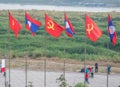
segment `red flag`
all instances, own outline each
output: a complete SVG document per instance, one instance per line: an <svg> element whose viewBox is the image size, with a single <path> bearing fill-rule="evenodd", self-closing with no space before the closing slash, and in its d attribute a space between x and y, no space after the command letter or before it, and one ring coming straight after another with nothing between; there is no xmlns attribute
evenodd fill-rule
<svg viewBox="0 0 120 87"><path fill-rule="evenodd" d="M95 42L99 39L98 38L102 35L102 32L93 20L87 15L86 16L86 36L91 40Z"/></svg>
<svg viewBox="0 0 120 87"><path fill-rule="evenodd" d="M14 33L17 39L18 35L19 30L22 28L22 27L20 23L10 14L10 11L9 14L9 27Z"/></svg>
<svg viewBox="0 0 120 87"><path fill-rule="evenodd" d="M46 14L45 15L45 20L46 32L47 32L51 35L57 38L61 35L64 29L63 27L62 27L53 20Z"/></svg>

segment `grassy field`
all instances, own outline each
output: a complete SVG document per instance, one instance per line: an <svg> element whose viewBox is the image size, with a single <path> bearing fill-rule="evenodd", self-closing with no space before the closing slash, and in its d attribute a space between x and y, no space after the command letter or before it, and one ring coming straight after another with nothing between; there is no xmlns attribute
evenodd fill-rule
<svg viewBox="0 0 120 87"><path fill-rule="evenodd" d="M113 20L113 22L116 28L117 36L117 44L118 45L114 46L110 43L109 38L107 32L107 14L109 13L88 13L91 18L95 21L103 32L103 34L101 38L95 43L91 41L86 37L85 32L85 21L84 12L67 12L67 14L73 25L75 29L76 33L73 38L70 38L66 36L65 32L64 31L60 38L57 39L51 36L47 33L45 31L45 23L44 19L45 13L48 13L49 16L61 25L64 26L64 19L63 12L49 11L41 11L35 10L27 11L32 17L42 22L42 25L37 33L35 37L32 36L30 31L28 31L25 27L25 19L24 14L25 16L25 11L21 10L16 10L14 11L10 11L14 17L18 19L18 21L22 24L23 28L20 30L19 34L18 39L15 38L13 33L10 29L9 31L8 15L8 11L0 11L0 55L2 59L4 55L9 55L9 53L12 58L20 57L18 58L24 58L22 57L27 56L31 58L38 58L45 57L52 58L50 57L67 58L80 60L84 60L85 54L85 47L86 49L86 59L89 60L103 60L118 61L119 63L120 59L120 28L119 30L120 24L120 13L116 12L112 12L110 13Z"/></svg>

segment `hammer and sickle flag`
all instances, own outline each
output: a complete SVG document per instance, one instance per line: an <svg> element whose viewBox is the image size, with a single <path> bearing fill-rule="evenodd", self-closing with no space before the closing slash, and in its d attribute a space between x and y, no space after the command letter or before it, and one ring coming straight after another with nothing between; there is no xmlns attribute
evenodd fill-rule
<svg viewBox="0 0 120 87"><path fill-rule="evenodd" d="M46 32L47 32L51 35L56 38L60 37L62 33L64 30L64 28L62 27L53 20L46 14L45 15L45 22Z"/></svg>
<svg viewBox="0 0 120 87"><path fill-rule="evenodd" d="M9 28L14 32L16 39L18 36L18 34L20 30L22 27L20 23L12 16L10 12L9 13Z"/></svg>
<svg viewBox="0 0 120 87"><path fill-rule="evenodd" d="M86 36L91 40L94 42L96 42L99 38L100 36L101 38L102 32L93 20L86 14L86 26L85 24L86 30Z"/></svg>

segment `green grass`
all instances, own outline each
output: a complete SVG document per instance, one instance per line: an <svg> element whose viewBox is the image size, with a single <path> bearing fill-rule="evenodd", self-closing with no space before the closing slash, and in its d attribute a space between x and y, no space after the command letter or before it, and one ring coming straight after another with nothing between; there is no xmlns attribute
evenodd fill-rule
<svg viewBox="0 0 120 87"><path fill-rule="evenodd" d="M86 58L89 60L120 60L120 28L119 30L120 24L119 20L120 18L120 13L116 12L112 13L110 13L113 20L113 22L116 28L117 36L117 44L118 45L114 46L110 43L109 38L107 34L107 13L88 13L90 17L94 20L103 32L103 34L101 38L95 43L89 40L85 35L85 19L84 14L86 13L80 12L67 12L67 14L69 18L75 29L76 33L73 37L74 38L70 38L66 36L65 32L62 33L61 37L57 39L51 36L47 33L45 31L45 25L44 16L45 12L47 12L50 17L63 26L64 26L64 21L63 12L48 11L41 11L35 10L27 11L31 16L38 20L42 22L42 25L40 29L37 33L35 37L32 36L30 32L26 29L25 30L24 18L24 14L25 14L23 10L18 10L14 11L11 11L12 15L21 23L23 27L20 31L19 34L18 39L15 38L13 33L10 29L9 31L8 16L8 12L6 11L0 11L0 55L1 57L5 55L4 54L8 55L10 51L10 55L13 57L23 57L26 55L32 58L43 57L45 56L51 58L51 57L68 58L80 60L84 60L85 54L85 47L86 49Z"/></svg>

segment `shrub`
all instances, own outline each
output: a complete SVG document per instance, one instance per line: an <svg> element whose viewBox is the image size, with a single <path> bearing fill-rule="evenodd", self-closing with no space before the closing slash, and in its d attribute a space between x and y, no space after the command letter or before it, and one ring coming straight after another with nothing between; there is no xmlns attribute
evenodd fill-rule
<svg viewBox="0 0 120 87"><path fill-rule="evenodd" d="M73 87L88 87L85 83L85 85L82 83L78 83Z"/></svg>
<svg viewBox="0 0 120 87"><path fill-rule="evenodd" d="M57 80L56 78L56 81L59 85L59 87L67 87L67 83L63 74L61 75L60 76Z"/></svg>

